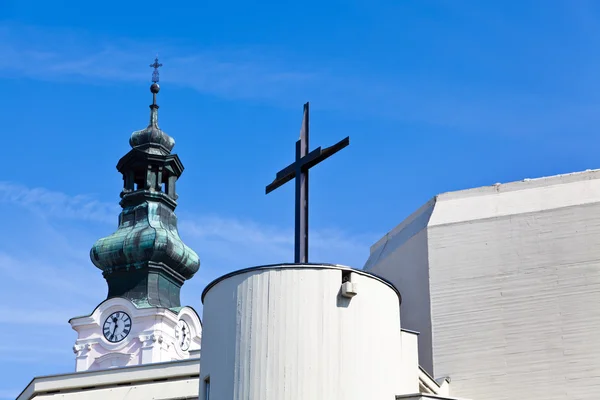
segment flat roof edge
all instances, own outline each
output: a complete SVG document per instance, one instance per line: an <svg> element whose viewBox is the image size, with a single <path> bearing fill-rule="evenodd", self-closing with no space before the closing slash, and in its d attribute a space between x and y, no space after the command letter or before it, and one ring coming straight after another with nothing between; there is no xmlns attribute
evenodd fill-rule
<svg viewBox="0 0 600 400"><path fill-rule="evenodd" d="M273 264L257 266L236 270L221 276L215 279L208 284L203 291L201 297L201 301L204 303L205 296L211 288L218 284L220 282L231 277L249 272L262 270L281 269L331 269L351 271L358 274L377 280L391 288L397 295L400 305L402 302L402 297L398 289L388 280L376 274L362 270L353 268L339 264L317 263L282 263L280 264Z"/></svg>
<svg viewBox="0 0 600 400"><path fill-rule="evenodd" d="M188 367L197 366L199 370L199 358L189 358L191 359L173 361L161 362L115 368L57 374L34 377L25 388L17 397L17 400L24 399L29 399L37 393L41 393L49 391L56 390L52 388L45 388L41 390L36 389L36 386L42 384L54 381L64 381L65 378L82 378L91 377L98 374L106 376L122 374L127 372L134 373L146 370L156 369L161 371L161 379L165 373L165 369L171 367ZM127 380L124 375L122 380L117 379L113 382L104 384L96 382L95 386L99 387L106 386L110 386ZM177 379L189 375L188 373L176 373L165 377L172 379ZM148 377L148 379L140 379L139 382L156 378ZM72 388L68 387L62 387L66 390Z"/></svg>

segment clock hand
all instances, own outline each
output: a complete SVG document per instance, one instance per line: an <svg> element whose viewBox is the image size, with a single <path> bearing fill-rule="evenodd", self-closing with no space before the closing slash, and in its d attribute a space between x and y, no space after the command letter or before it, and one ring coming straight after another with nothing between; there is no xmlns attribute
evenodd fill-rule
<svg viewBox="0 0 600 400"><path fill-rule="evenodd" d="M115 318L113 318L114 328L113 326L113 331L111 335L113 337L114 337L118 324L118 320Z"/></svg>
<svg viewBox="0 0 600 400"><path fill-rule="evenodd" d="M181 344L182 346L185 342L186 334L185 326L183 326L182 329L182 339Z"/></svg>

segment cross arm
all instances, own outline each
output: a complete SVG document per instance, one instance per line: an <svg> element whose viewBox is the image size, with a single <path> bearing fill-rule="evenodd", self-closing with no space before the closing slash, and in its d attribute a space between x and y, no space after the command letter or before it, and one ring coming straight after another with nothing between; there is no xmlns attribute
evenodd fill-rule
<svg viewBox="0 0 600 400"><path fill-rule="evenodd" d="M294 164L292 164L284 169L277 173L276 177L272 183L266 186L266 194L267 194L274 190L293 179L295 177L295 173Z"/></svg>
<svg viewBox="0 0 600 400"><path fill-rule="evenodd" d="M308 155L305 163L303 163L303 170L304 168L308 169L312 167L346 147L349 145L349 137L347 137L335 144L322 150L319 148ZM319 154L314 157L309 157L318 150Z"/></svg>
<svg viewBox="0 0 600 400"><path fill-rule="evenodd" d="M295 178L298 165L304 171L309 169L349 145L349 137L348 137L335 144L324 149L318 148L312 151L301 159L291 164L277 173L273 182L266 187L266 194L267 194L293 179Z"/></svg>
<svg viewBox="0 0 600 400"><path fill-rule="evenodd" d="M266 194L267 194L293 179L295 178L298 166L304 170L306 165L309 164L312 166L317 164L319 159L322 156L323 150L319 147L297 161L291 164L277 173L275 178L273 182L266 187Z"/></svg>

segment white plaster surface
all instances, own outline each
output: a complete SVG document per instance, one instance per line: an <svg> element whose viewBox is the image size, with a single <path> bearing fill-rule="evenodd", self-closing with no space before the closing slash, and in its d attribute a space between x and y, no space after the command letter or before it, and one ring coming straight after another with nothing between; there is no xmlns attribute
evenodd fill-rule
<svg viewBox="0 0 600 400"><path fill-rule="evenodd" d="M199 356L195 350L200 349L202 325L195 311L189 307L183 307L177 314L165 308L146 308L138 309L129 300L121 298L113 298L105 301L98 306L90 316L77 317L70 320L71 326L79 334L73 349L76 359L76 371L95 370L185 359ZM106 318L115 311L122 311L127 313L132 319L131 331L125 339L117 343L112 343L107 340L102 333L102 327ZM191 330L192 339L189 351L183 351L178 347L175 331L178 319L186 320Z"/></svg>
<svg viewBox="0 0 600 400"><path fill-rule="evenodd" d="M453 396L481 399L510 400L524 398L552 400L600 399L600 393L600 262L600 175L597 170L445 194L436 197L372 247L365 269L391 280L403 294L403 328L421 331L420 346L424 346L424 336L431 340L432 349L420 348L420 355L430 352L431 372L436 377L451 376Z"/></svg>
<svg viewBox="0 0 600 400"><path fill-rule="evenodd" d="M55 394L42 394L35 397L36 400L57 399L79 400L83 399L88 400L151 400L183 400L192 400L197 399L198 379L186 379L172 382L157 382L150 384L141 384L139 385L103 388L86 391L83 393L79 391L67 393Z"/></svg>
<svg viewBox="0 0 600 400"><path fill-rule="evenodd" d="M246 399L276 400L295 399L359 400L370 399L393 399L397 394L418 392L418 380L415 375L405 374L404 368L408 365L416 365L416 341L408 335L405 339L406 346L413 346L413 350L405 351L409 359L402 361L403 343L401 336L398 295L389 286L374 278L356 273L351 273L351 281L357 285L357 294L350 299L341 296L342 270L325 267L317 268L280 266L246 271L226 278L208 290L204 299L203 317L204 325L199 397L204 398L204 378L210 377L210 399Z"/></svg>
<svg viewBox="0 0 600 400"><path fill-rule="evenodd" d="M193 400L198 398L198 387L199 363L197 359L191 359L165 363L156 363L139 366L102 370L80 372L34 378L17 398L17 400L43 399L56 400L62 399L111 400L145 400L154 399L169 400L182 399Z"/></svg>

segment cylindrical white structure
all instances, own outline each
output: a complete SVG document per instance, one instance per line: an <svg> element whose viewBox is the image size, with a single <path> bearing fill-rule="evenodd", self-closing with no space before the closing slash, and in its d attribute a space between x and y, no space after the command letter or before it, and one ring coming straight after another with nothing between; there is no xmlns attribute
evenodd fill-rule
<svg viewBox="0 0 600 400"><path fill-rule="evenodd" d="M369 273L336 265L310 264L286 264L251 268L230 273L212 282L203 292L203 328L199 398L205 400L208 387L209 399L255 400L315 400L320 399L335 400L394 399L400 392L402 377L400 311L400 294L390 283Z"/></svg>

